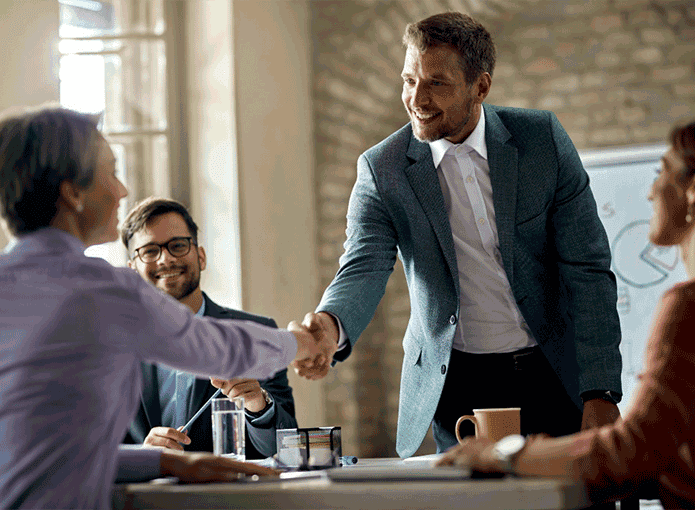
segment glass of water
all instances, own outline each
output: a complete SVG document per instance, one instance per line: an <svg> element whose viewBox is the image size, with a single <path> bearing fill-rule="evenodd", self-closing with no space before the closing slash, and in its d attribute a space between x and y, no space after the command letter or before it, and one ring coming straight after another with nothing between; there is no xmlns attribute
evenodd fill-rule
<svg viewBox="0 0 695 510"><path fill-rule="evenodd" d="M213 399L212 404L212 424L213 452L214 454L240 461L245 461L245 423L244 400L243 396L242 397L228 398Z"/></svg>

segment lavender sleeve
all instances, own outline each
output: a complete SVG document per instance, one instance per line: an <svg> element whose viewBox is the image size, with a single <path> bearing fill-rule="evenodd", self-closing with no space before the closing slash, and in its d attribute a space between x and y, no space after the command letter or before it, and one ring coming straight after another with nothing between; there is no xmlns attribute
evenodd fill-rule
<svg viewBox="0 0 695 510"><path fill-rule="evenodd" d="M139 445L119 445L116 482L134 482L145 481L160 477L161 473L160 464L161 450L156 448L144 448Z"/></svg>
<svg viewBox="0 0 695 510"><path fill-rule="evenodd" d="M123 348L138 349L142 360L162 364L201 376L214 376L228 379L233 377L270 378L278 371L288 366L297 353L297 341L293 334L285 330L264 326L253 322L195 316L189 309L168 295L159 291L136 275L128 282L139 295L137 310L133 309L134 320L130 321L130 335L123 336L131 341Z"/></svg>

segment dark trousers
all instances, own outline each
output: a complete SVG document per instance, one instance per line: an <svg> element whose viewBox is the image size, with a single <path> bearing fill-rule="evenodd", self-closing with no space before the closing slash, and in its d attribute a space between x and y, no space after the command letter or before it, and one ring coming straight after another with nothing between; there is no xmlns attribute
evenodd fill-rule
<svg viewBox="0 0 695 510"><path fill-rule="evenodd" d="M576 433L581 429L582 412L569 397L560 380L538 346L507 354L471 354L453 350L444 388L433 422L433 431L438 451L443 451L457 443L454 428L459 416L473 414L473 409L486 408L521 407L521 431L523 435L543 433L556 437ZM461 436L474 435L474 425L467 420L459 428ZM589 507L593 510L615 510L614 502ZM625 508L633 509L638 502L636 497L622 501Z"/></svg>
<svg viewBox="0 0 695 510"><path fill-rule="evenodd" d="M543 433L556 437L578 432L581 426L582 412L569 397L560 380L538 346L511 353L499 354L471 354L453 350L444 387L433 422L434 437L439 452L443 451L457 443L454 428L459 416L473 414L473 409L511 407L521 407L521 433L525 435ZM466 420L459 429L462 436L474 434L474 425Z"/></svg>

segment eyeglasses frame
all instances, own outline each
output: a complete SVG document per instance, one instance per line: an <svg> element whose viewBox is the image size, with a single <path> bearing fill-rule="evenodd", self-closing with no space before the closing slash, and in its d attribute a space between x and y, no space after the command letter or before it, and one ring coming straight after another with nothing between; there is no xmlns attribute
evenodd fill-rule
<svg viewBox="0 0 695 510"><path fill-rule="evenodd" d="M173 258L181 258L186 256L190 253L192 245L198 246L197 241L191 236L176 236L163 243L153 243L155 242L148 243L135 249L131 259L139 258L144 264L148 264L156 262L161 258L164 248ZM183 255L175 255L170 251L168 246L171 242L185 240L189 242L188 250ZM153 260L148 262L143 259L140 250L146 247L155 245L159 248L159 255Z"/></svg>

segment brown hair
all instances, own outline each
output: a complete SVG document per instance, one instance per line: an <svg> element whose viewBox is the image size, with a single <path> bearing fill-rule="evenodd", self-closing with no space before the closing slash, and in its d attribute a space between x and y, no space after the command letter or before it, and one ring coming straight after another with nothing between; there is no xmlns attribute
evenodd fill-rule
<svg viewBox="0 0 695 510"><path fill-rule="evenodd" d="M33 108L15 109L3 113L0 119L0 213L12 234L28 233L50 225L58 210L57 204L60 194L60 184L64 181L69 181L82 188L86 188L92 183L100 149L97 141L103 137L98 130L99 115L81 113L53 104L48 104Z"/></svg>
<svg viewBox="0 0 695 510"><path fill-rule="evenodd" d="M402 41L405 46L412 46L422 52L432 47L443 45L447 45L451 47L458 53L461 66L467 82L472 83L484 72L493 74L496 58L496 50L490 34L485 27L468 15L456 12L448 12L437 14L406 26Z"/></svg>
<svg viewBox="0 0 695 510"><path fill-rule="evenodd" d="M684 160L688 177L695 175L695 120L687 124L679 126L675 126L671 131L669 137L671 144L680 157Z"/></svg>
<svg viewBox="0 0 695 510"><path fill-rule="evenodd" d="M134 206L129 212L121 227L121 240L125 247L129 251L129 242L135 234L144 228L151 219L172 212L179 214L184 220L186 224L193 241L197 243L198 227L185 206L176 200L157 197L148 197Z"/></svg>

